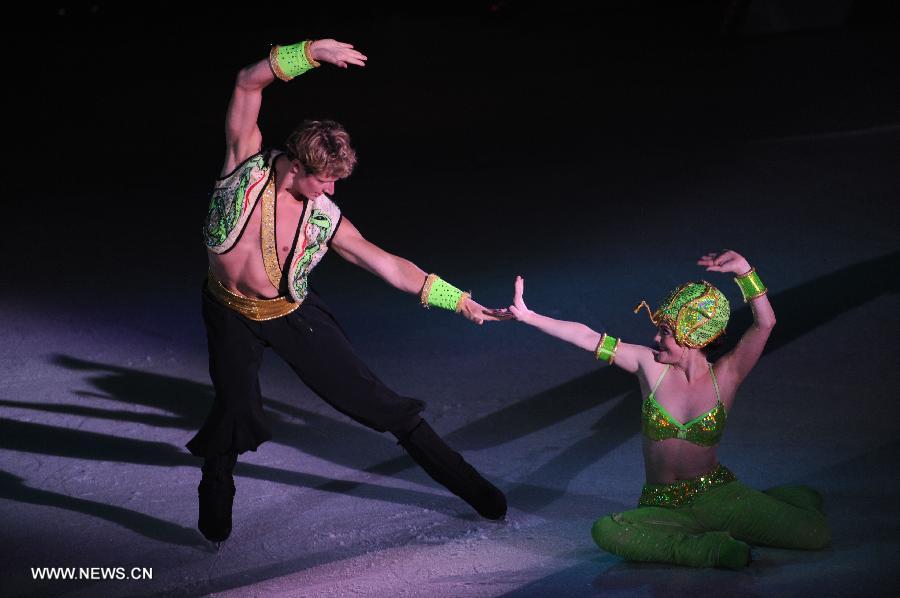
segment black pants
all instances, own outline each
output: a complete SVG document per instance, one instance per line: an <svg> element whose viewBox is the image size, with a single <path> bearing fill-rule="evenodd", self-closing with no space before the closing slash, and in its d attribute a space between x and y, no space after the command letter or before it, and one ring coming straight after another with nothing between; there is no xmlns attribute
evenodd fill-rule
<svg viewBox="0 0 900 598"><path fill-rule="evenodd" d="M333 407L358 422L380 432L390 431L400 435L415 425L425 404L419 400L400 396L383 384L356 354L347 337L327 307L315 293L310 292L300 307L290 314L273 320L256 322L221 304L211 295L204 284L202 296L202 311L207 332L210 374L215 391L215 399L211 411L201 429L186 446L192 454L202 457L253 450L272 437L263 412L258 375L264 349L270 347L287 362L305 384Z"/></svg>

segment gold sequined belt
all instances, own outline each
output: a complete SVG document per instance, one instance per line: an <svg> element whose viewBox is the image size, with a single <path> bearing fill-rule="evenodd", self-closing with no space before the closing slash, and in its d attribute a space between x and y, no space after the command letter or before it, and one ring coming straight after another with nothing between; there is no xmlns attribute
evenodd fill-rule
<svg viewBox="0 0 900 598"><path fill-rule="evenodd" d="M711 472L692 479L684 480L679 480L671 484L645 484L639 501L639 506L652 506L676 508L689 504L698 497L714 488L736 480L736 476L724 466L720 464Z"/></svg>
<svg viewBox="0 0 900 598"><path fill-rule="evenodd" d="M299 303L291 301L286 297L279 297L272 299L255 299L236 294L225 287L210 271L207 280L207 288L216 299L224 305L236 311L249 319L256 321L263 321L270 320L287 315L299 307Z"/></svg>

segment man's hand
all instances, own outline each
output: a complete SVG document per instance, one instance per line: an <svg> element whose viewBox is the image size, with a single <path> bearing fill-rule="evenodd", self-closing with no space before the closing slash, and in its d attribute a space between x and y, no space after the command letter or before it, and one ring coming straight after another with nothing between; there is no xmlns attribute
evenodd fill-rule
<svg viewBox="0 0 900 598"><path fill-rule="evenodd" d="M705 255L697 261L697 265L705 266L707 271L721 272L726 273L733 273L739 276L743 275L750 271L751 267L746 259L736 252L731 250L726 250L719 254L715 253L709 253Z"/></svg>
<svg viewBox="0 0 900 598"><path fill-rule="evenodd" d="M353 48L352 44L337 41L333 39L322 39L311 42L309 46L309 51L312 58L318 61L330 63L341 68L347 68L350 63L361 67L365 66L366 56Z"/></svg>
<svg viewBox="0 0 900 598"><path fill-rule="evenodd" d="M486 321L497 321L509 319L512 316L504 316L506 310L489 310L484 307L469 297L465 301L460 311L467 319L479 325Z"/></svg>

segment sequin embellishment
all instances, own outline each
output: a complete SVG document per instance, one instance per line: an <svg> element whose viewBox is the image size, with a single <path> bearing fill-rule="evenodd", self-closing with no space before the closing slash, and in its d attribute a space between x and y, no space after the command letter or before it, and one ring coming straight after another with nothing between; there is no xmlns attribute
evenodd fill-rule
<svg viewBox="0 0 900 598"><path fill-rule="evenodd" d="M673 438L685 440L701 446L712 446L718 443L722 437L727 416L723 405L720 401L708 412L686 423L682 424L669 415L651 394L643 403L642 412L642 429L645 436L652 440L657 441Z"/></svg>
<svg viewBox="0 0 900 598"><path fill-rule="evenodd" d="M716 391L717 401L716 405L705 413L683 424L670 415L655 397L656 387L642 404L642 433L651 440L658 441L675 438L687 441L700 446L708 447L716 444L721 440L727 419L727 414L724 406L719 397L719 391L714 372L710 364L710 374ZM657 387L668 370L668 366L657 383Z"/></svg>
<svg viewBox="0 0 900 598"><path fill-rule="evenodd" d="M281 266L278 261L275 226L276 198L276 188L275 169L271 168L272 174L261 196L261 226L260 239L264 265L268 279L275 289L279 291L282 275Z"/></svg>
<svg viewBox="0 0 900 598"><path fill-rule="evenodd" d="M679 480L671 484L644 484L638 506L652 506L672 508L678 508L689 504L698 497L712 489L736 480L736 476L724 466L720 464L712 472L689 480Z"/></svg>

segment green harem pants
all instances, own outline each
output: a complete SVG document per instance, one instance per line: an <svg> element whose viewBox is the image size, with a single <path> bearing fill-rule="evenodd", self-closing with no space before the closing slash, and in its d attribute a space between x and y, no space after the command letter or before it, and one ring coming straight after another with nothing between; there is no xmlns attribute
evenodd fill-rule
<svg viewBox="0 0 900 598"><path fill-rule="evenodd" d="M719 567L742 569L749 561L749 544L796 549L820 549L830 544L830 529L821 508L822 498L814 489L803 486L780 486L761 492L748 487L736 480L711 488L677 507L644 506L598 519L592 527L592 537L600 548L631 561L657 562L698 567Z"/></svg>

